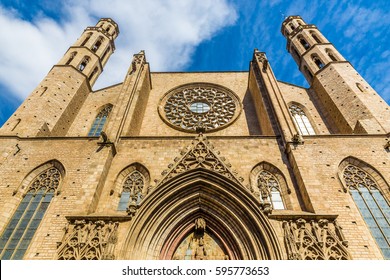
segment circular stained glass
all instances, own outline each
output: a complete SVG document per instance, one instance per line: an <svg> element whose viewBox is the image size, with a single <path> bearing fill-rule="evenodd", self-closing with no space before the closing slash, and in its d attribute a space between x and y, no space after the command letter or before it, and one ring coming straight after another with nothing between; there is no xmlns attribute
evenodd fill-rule
<svg viewBox="0 0 390 280"><path fill-rule="evenodd" d="M231 91L219 85L204 83L199 83L180 86L170 91L163 97L159 106L159 113L163 120L176 129L183 130L189 132L195 132L197 127L202 127L207 132L223 128L234 121L241 112L241 105L237 96Z"/></svg>

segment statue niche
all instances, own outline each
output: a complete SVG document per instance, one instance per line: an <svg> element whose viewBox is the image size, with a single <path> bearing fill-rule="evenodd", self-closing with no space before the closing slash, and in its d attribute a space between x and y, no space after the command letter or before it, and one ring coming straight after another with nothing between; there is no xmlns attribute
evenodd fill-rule
<svg viewBox="0 0 390 280"><path fill-rule="evenodd" d="M215 236L215 235L208 231L206 231L206 222L204 218L197 218L195 220L193 229L190 232L180 243L172 257L173 260L225 260L229 258L223 245Z"/></svg>

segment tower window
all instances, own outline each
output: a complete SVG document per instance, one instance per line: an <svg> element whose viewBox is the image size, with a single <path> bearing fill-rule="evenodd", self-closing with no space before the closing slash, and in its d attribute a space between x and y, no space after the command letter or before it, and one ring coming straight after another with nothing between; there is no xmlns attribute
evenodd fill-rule
<svg viewBox="0 0 390 280"><path fill-rule="evenodd" d="M362 92L365 92L365 90L362 84L358 83L356 83L357 88Z"/></svg>
<svg viewBox="0 0 390 280"><path fill-rule="evenodd" d="M72 52L70 55L70 56L67 62L66 61L66 65L69 65L73 60L77 54L77 52Z"/></svg>
<svg viewBox="0 0 390 280"><path fill-rule="evenodd" d="M96 117L90 130L88 136L99 136L111 111L113 106L110 104L108 104L100 111Z"/></svg>
<svg viewBox="0 0 390 280"><path fill-rule="evenodd" d="M17 119L15 124L11 130L12 131L14 131L21 121L20 117L19 119Z"/></svg>
<svg viewBox="0 0 390 280"><path fill-rule="evenodd" d="M314 63L316 64L319 69L322 69L324 67L324 63L318 58L320 57L314 56L312 58Z"/></svg>
<svg viewBox="0 0 390 280"><path fill-rule="evenodd" d="M310 122L303 109L299 106L295 104L293 104L288 107L293 118L293 120L299 131L301 135L315 135L315 132Z"/></svg>
<svg viewBox="0 0 390 280"><path fill-rule="evenodd" d="M354 165L349 165L344 169L343 178L348 189L354 201L362 216L378 245L385 259L390 259L390 207L388 202L379 190L377 183L374 178L369 175L368 173Z"/></svg>
<svg viewBox="0 0 390 280"><path fill-rule="evenodd" d="M126 210L129 205L129 203L132 203L136 205L139 205L142 199L142 193L145 182L145 178L144 177L139 171L136 170L131 173L128 176L125 180L123 184L123 187L120 199L117 210L120 211L126 211Z"/></svg>
<svg viewBox="0 0 390 280"><path fill-rule="evenodd" d="M82 43L81 46L83 46L88 42L92 35L92 33L88 33L87 36Z"/></svg>
<svg viewBox="0 0 390 280"><path fill-rule="evenodd" d="M85 56L83 60L80 64L79 67L78 67L81 72L84 70L88 63L89 63L90 59L87 55L86 58Z"/></svg>
<svg viewBox="0 0 390 280"><path fill-rule="evenodd" d="M92 51L95 52L99 49L104 39L102 39L104 38L100 36L98 40L96 42L92 48Z"/></svg>
<svg viewBox="0 0 390 280"><path fill-rule="evenodd" d="M93 71L89 77L88 80L91 81L94 76L98 71L98 69L96 66Z"/></svg>
<svg viewBox="0 0 390 280"><path fill-rule="evenodd" d="M13 259L15 260L22 259L45 213L55 192L59 185L61 180L61 175L58 169L54 167L50 167L37 176L30 185L27 192L7 226L0 239L0 259L4 260L9 259Z"/></svg>
<svg viewBox="0 0 390 280"><path fill-rule="evenodd" d="M331 50L327 49L326 50L327 54L332 61L337 61L336 57L335 56Z"/></svg>
<svg viewBox="0 0 390 280"><path fill-rule="evenodd" d="M311 34L311 35L314 40L318 43L321 43L321 41L313 31Z"/></svg>
<svg viewBox="0 0 390 280"><path fill-rule="evenodd" d="M292 30L296 29L295 28L295 26L291 23L290 22L289 26L291 29Z"/></svg>
<svg viewBox="0 0 390 280"><path fill-rule="evenodd" d="M298 58L301 56L299 54L295 47L292 47L293 54Z"/></svg>
<svg viewBox="0 0 390 280"><path fill-rule="evenodd" d="M299 40L299 41L301 44L305 49L306 50L310 48L310 46L306 40L304 38L300 37Z"/></svg>
<svg viewBox="0 0 390 280"><path fill-rule="evenodd" d="M313 77L313 75L307 67L305 64L304 69L304 73L305 71L306 75L310 77L311 80Z"/></svg>
<svg viewBox="0 0 390 280"><path fill-rule="evenodd" d="M278 181L276 177L271 173L265 170L263 170L259 173L257 181L262 200L267 199L271 204L273 209L285 209L280 192L280 186Z"/></svg>
<svg viewBox="0 0 390 280"><path fill-rule="evenodd" d="M109 45L108 47L105 51L101 59L101 60L105 60L104 59L108 53L111 49Z"/></svg>

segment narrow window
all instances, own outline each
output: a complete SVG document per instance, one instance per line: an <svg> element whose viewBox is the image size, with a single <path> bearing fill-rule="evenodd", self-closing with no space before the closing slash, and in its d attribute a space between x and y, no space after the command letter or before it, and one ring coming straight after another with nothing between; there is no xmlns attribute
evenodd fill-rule
<svg viewBox="0 0 390 280"><path fill-rule="evenodd" d="M348 165L343 172L343 177L346 185L355 203L373 236L385 259L390 259L390 208L389 204L380 192L376 181L368 173L354 165Z"/></svg>
<svg viewBox="0 0 390 280"><path fill-rule="evenodd" d="M324 67L324 63L318 58L320 57L314 56L312 58L314 63L316 64L319 69L322 69Z"/></svg>
<svg viewBox="0 0 390 280"><path fill-rule="evenodd" d="M14 126L11 131L14 131L21 121L20 117L19 120L18 118Z"/></svg>
<svg viewBox="0 0 390 280"><path fill-rule="evenodd" d="M107 105L100 111L96 117L90 130L88 136L99 136L101 132L102 131L106 121L112 109L112 105L110 104L108 105Z"/></svg>
<svg viewBox="0 0 390 280"><path fill-rule="evenodd" d="M304 69L304 71L312 80L313 76L313 75L307 67L305 64Z"/></svg>
<svg viewBox="0 0 390 280"><path fill-rule="evenodd" d="M58 169L54 167L50 167L41 173L33 180L28 189L27 193L19 205L2 235L0 239L0 259L4 260L9 259L17 260L22 259L46 211L53 196L61 181L61 175Z"/></svg>
<svg viewBox="0 0 390 280"><path fill-rule="evenodd" d="M135 170L127 176L124 182L120 199L117 210L120 211L126 211L127 207L128 207L130 202L134 203L135 205L139 205L142 199L142 191L145 183L145 179L144 177L139 171Z"/></svg>
<svg viewBox="0 0 390 280"><path fill-rule="evenodd" d="M318 43L322 43L321 42L320 40L314 32L312 32L311 35L314 40Z"/></svg>
<svg viewBox="0 0 390 280"><path fill-rule="evenodd" d="M365 92L365 90L362 84L358 83L356 83L357 88L362 92Z"/></svg>
<svg viewBox="0 0 390 280"><path fill-rule="evenodd" d="M94 76L98 71L98 69L96 66L93 71L89 77L88 80L91 81Z"/></svg>
<svg viewBox="0 0 390 280"><path fill-rule="evenodd" d="M107 32L109 32L111 28L111 26L108 26L106 29Z"/></svg>
<svg viewBox="0 0 390 280"><path fill-rule="evenodd" d="M91 37L92 35L92 33L88 33L86 38L85 39L82 43L81 46L84 46L88 41Z"/></svg>
<svg viewBox="0 0 390 280"><path fill-rule="evenodd" d="M79 67L78 67L81 72L84 70L88 63L89 63L90 59L87 55L86 58L85 56L83 60L80 64Z"/></svg>
<svg viewBox="0 0 390 280"><path fill-rule="evenodd" d="M110 46L105 50L105 51L101 59L101 60L105 60L104 59L108 53L111 49Z"/></svg>
<svg viewBox="0 0 390 280"><path fill-rule="evenodd" d="M280 192L280 186L278 181L276 177L271 173L265 170L263 170L259 173L258 177L257 182L261 195L261 199L266 198L268 198L271 204L273 209L285 209Z"/></svg>
<svg viewBox="0 0 390 280"><path fill-rule="evenodd" d="M332 52L328 51L327 53L329 57L332 61L337 61L336 57L334 56Z"/></svg>
<svg viewBox="0 0 390 280"><path fill-rule="evenodd" d="M300 56L298 52L295 47L292 47L293 52L296 57L299 58Z"/></svg>
<svg viewBox="0 0 390 280"><path fill-rule="evenodd" d="M293 104L288 107L293 118L293 120L299 131L301 135L315 135L315 132L312 126L303 109L299 106L295 104Z"/></svg>
<svg viewBox="0 0 390 280"><path fill-rule="evenodd" d="M306 50L310 48L310 46L304 38L300 37L299 40L299 41L301 44Z"/></svg>
<svg viewBox="0 0 390 280"><path fill-rule="evenodd" d="M66 61L66 65L68 65L72 62L74 58L77 54L77 52L72 52L67 62Z"/></svg>
<svg viewBox="0 0 390 280"><path fill-rule="evenodd" d="M47 90L49 88L46 87L44 87L40 89L40 97L44 95L44 94Z"/></svg>
<svg viewBox="0 0 390 280"><path fill-rule="evenodd" d="M96 42L92 48L92 51L95 52L99 49L103 41L103 37L100 36L98 40Z"/></svg>
<svg viewBox="0 0 390 280"><path fill-rule="evenodd" d="M291 22L289 25L292 31L293 29L294 31L295 27Z"/></svg>

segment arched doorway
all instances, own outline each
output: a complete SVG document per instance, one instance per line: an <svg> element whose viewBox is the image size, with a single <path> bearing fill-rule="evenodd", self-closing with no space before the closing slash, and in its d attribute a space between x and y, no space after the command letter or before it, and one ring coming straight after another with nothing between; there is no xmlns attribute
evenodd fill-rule
<svg viewBox="0 0 390 280"><path fill-rule="evenodd" d="M275 233L268 219L260 210L260 204L242 185L219 174L202 168L198 168L187 172L184 172L156 187L146 198L134 217L119 257L125 259L208 259L281 259L281 250Z"/></svg>

